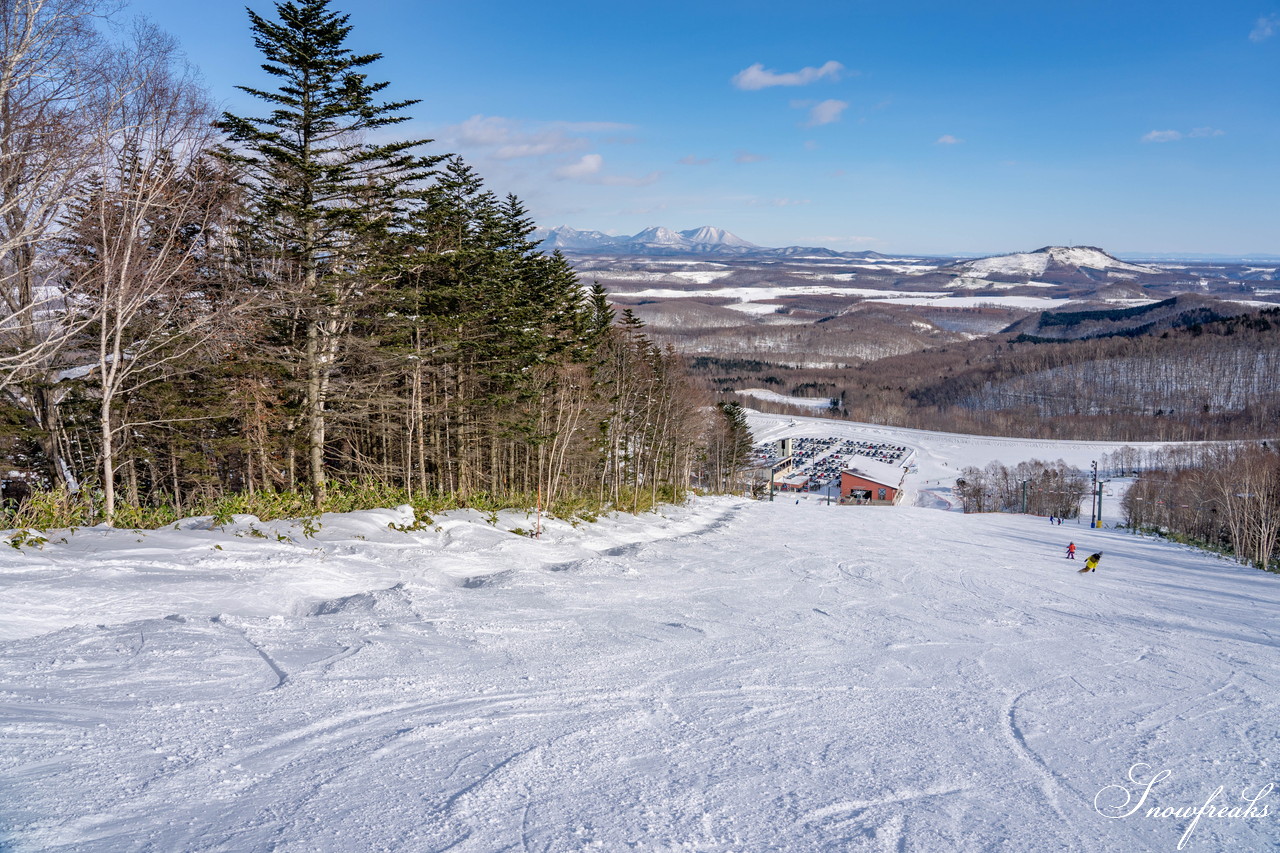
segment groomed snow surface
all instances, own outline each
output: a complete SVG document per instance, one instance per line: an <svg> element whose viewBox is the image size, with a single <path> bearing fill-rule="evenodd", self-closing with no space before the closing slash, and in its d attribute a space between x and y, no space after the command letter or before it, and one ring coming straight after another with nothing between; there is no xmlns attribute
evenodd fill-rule
<svg viewBox="0 0 1280 853"><path fill-rule="evenodd" d="M1276 849L1279 794L1258 792L1275 778L1280 752L1280 578L1164 542L1021 515L969 516L914 506L845 508L780 497L774 504L719 497L641 517L614 517L575 528L555 521L540 542L508 531L534 524L522 514L451 513L423 531L402 532L407 509L328 516L312 539L298 524L238 518L233 525L142 533L90 529L0 559L0 850L11 851L963 850L1095 851ZM919 478L977 460L987 443L947 461L924 433L899 436L922 453ZM1098 572L1081 576L1063 554L1067 543L1105 554ZM1193 819L1146 811L1199 808L1207 802L1239 811ZM1258 800L1250 818L1241 791Z"/></svg>

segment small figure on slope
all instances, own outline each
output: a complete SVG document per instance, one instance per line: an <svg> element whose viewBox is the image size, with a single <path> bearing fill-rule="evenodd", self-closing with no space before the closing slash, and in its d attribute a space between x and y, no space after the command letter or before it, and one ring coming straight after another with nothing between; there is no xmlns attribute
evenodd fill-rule
<svg viewBox="0 0 1280 853"><path fill-rule="evenodd" d="M1102 555L1102 551L1091 555L1091 556L1086 559L1084 567L1078 572L1081 573L1095 571Z"/></svg>
<svg viewBox="0 0 1280 853"><path fill-rule="evenodd" d="M1073 560L1075 559L1076 546L1075 546L1074 542L1070 542L1066 550L1066 559Z"/></svg>

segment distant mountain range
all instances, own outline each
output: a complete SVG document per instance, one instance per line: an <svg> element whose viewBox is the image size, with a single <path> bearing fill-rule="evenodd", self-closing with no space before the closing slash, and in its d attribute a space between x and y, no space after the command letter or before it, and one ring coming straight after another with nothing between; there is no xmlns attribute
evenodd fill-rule
<svg viewBox="0 0 1280 853"><path fill-rule="evenodd" d="M1235 255L1207 253L1148 253L1126 252L1125 256L1135 261L1164 262L1176 262L1180 261L1200 263L1275 263L1280 262L1280 254L1266 253L1251 253Z"/></svg>
<svg viewBox="0 0 1280 853"><path fill-rule="evenodd" d="M770 248L751 243L721 228L710 226L678 231L661 226L650 227L634 235L610 235L597 230L578 230L565 225L550 229L537 229L533 235L546 251L559 250L571 253L646 256L707 255L756 256L779 258L820 258L885 259L890 257L873 251L843 252L821 247L793 246ZM970 272L1018 273L1038 269L1042 272L1065 267L1085 268L1101 272L1152 274L1160 271L1134 261L1125 262L1096 247L1046 247L1031 252L1006 254L987 257L964 254L950 256L974 259L977 267ZM1128 257L1140 257L1144 261L1160 263L1183 261L1195 263L1277 263L1280 255L1262 254L1235 256L1204 254L1147 254L1139 256L1127 252ZM929 257L894 255L895 259Z"/></svg>
<svg viewBox="0 0 1280 853"><path fill-rule="evenodd" d="M874 252L838 252L827 248L793 246L781 248L761 247L720 228L705 226L678 232L662 226L650 227L632 236L612 236L596 230L582 231L566 226L551 229L538 229L533 236L541 241L541 247L548 251L557 249L568 252L651 256L674 255L713 255L756 256L793 258L805 257L872 259L886 257Z"/></svg>

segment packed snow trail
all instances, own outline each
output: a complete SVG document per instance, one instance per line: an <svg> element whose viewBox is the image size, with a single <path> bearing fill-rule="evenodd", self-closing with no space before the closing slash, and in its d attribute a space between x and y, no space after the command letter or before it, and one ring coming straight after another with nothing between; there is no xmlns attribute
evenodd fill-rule
<svg viewBox="0 0 1280 853"><path fill-rule="evenodd" d="M1196 808L1221 784L1220 806L1275 780L1280 750L1280 579L1166 543L1017 516L968 516L909 507L866 508L718 500L637 521L607 521L536 543L473 520L430 532L297 545L258 541L259 551L213 551L214 531L163 533L131 567L128 532L82 531L94 545L69 567L52 544L3 579L6 594L27 584L64 597L61 631L16 637L0 647L0 848L17 851L686 850L1175 850L1191 819L1145 817L1146 806ZM1274 850L1279 796L1269 794L1269 817L1202 817L1183 845L1186 850ZM1117 818L1119 786L1141 795L1141 781L1168 770L1138 813ZM1096 574L1080 575L1062 553L1068 539L1105 556ZM213 571L193 551L236 562ZM314 589L357 589L363 590L315 600ZM272 578L288 580L270 613ZM611 524L636 525L627 537L610 539ZM93 599L86 573L108 594ZM312 562L288 563L290 546ZM324 577L306 587L307 567Z"/></svg>

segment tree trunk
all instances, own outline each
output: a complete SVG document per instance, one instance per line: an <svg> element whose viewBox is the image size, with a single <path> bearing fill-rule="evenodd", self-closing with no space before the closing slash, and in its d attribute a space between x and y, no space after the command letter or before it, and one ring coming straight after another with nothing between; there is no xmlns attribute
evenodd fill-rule
<svg viewBox="0 0 1280 853"><path fill-rule="evenodd" d="M325 442L325 425L323 391L323 369L320 340L320 327L318 322L313 321L308 324L306 351L307 368L308 466L314 504L317 508L322 505L325 495L324 446Z"/></svg>
<svg viewBox="0 0 1280 853"><path fill-rule="evenodd" d="M111 424L112 416L112 401L109 395L104 394L101 404L99 421L101 445L101 462L103 501L103 521L108 526L114 526L115 504L115 460Z"/></svg>

